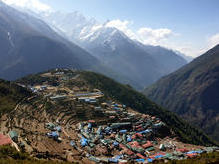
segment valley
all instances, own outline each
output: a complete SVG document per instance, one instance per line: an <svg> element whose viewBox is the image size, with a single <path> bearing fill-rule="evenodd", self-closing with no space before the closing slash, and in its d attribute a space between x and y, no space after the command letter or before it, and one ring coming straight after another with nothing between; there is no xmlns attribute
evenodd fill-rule
<svg viewBox="0 0 219 164"><path fill-rule="evenodd" d="M189 140L183 142L183 138L177 135L177 131L169 126L169 123L155 115L140 112L116 99L116 96L111 96L104 90L94 87L86 78L90 73L83 72L66 69L58 69L35 75L28 76L17 81L17 84L31 91L32 95L21 101L16 106L11 112L3 114L1 118L0 132L4 134L16 133L16 137L12 139L18 150L28 152L30 155L39 159L45 159L85 163L97 163L101 162L105 163L122 162L150 162L159 160L163 161L174 160L180 160L195 157L204 152L208 152L217 151L217 147L206 147L189 144ZM210 146L212 143L208 141ZM197 141L201 144L201 141Z"/></svg>
<svg viewBox="0 0 219 164"><path fill-rule="evenodd" d="M204 0L196 2L187 0L181 1L164 0L149 1L140 0L136 3L132 0L97 0L90 1L84 0L52 0L0 0L0 164L114 164L146 164L150 163L161 164L219 164L219 158L219 30L218 17L219 13L217 0L208 1Z"/></svg>

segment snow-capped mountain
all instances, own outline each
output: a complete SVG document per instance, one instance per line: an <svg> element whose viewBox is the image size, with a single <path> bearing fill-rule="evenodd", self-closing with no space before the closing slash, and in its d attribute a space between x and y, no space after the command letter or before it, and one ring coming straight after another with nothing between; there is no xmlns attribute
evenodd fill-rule
<svg viewBox="0 0 219 164"><path fill-rule="evenodd" d="M46 23L41 20L27 14L19 11L5 4L0 1L0 66L0 77L6 79L13 80L29 74L47 70L53 68L62 67L78 69L91 69L98 70L99 67L103 68L98 60L90 54L88 52L59 35L49 27Z"/></svg>
<svg viewBox="0 0 219 164"><path fill-rule="evenodd" d="M170 73L174 71L187 63L187 61L173 51L162 47L152 46L147 46L137 41L131 39L127 36L121 31L116 28L108 26L108 21L102 24L92 18L87 18L81 14L77 12L68 13L56 12L52 12L48 14L41 14L39 17L45 21L58 32L60 32L73 42L74 42L84 48L104 63L105 65L121 75L127 77L131 79L139 84L139 86L133 86L138 89L142 89L144 87L149 85L157 80L161 77Z"/></svg>
<svg viewBox="0 0 219 164"><path fill-rule="evenodd" d="M67 13L59 12L49 12L37 13L37 14L32 11L26 9L27 13L43 20L53 28L53 30L69 40L85 49L89 52L95 57L99 59L102 63L112 71L116 72L117 76L116 80L129 83L137 89L143 89L144 87L149 85L157 80L161 77L170 73L174 71L187 63L187 61L173 51L162 47L157 47L153 46L145 45L137 41L131 39L127 36L121 31L116 28L108 26L108 22L100 23L92 18L87 18L78 12ZM47 31L42 29L44 28L39 27L39 29L42 33ZM102 71L103 74L109 75L109 72ZM20 9L23 11L25 9Z"/></svg>
<svg viewBox="0 0 219 164"><path fill-rule="evenodd" d="M82 32L84 35L88 35L88 34L93 27L98 24L96 20L94 19L88 19L86 18L81 14L79 12L65 13L58 11L55 12L38 14L38 16L49 24L56 30L58 30L64 34L69 38L72 40L78 40L81 36Z"/></svg>

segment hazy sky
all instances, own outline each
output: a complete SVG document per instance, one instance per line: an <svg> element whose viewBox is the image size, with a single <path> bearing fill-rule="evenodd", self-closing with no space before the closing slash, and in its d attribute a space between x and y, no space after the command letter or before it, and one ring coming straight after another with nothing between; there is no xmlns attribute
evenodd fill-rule
<svg viewBox="0 0 219 164"><path fill-rule="evenodd" d="M148 44L159 45L178 50L190 56L197 56L218 43L219 43L219 0L18 0L2 0L8 3L35 9L42 11L50 11L59 10L67 12L78 11L87 17L93 17L103 23L110 19L112 26L117 27L131 37L138 36L144 44Z"/></svg>

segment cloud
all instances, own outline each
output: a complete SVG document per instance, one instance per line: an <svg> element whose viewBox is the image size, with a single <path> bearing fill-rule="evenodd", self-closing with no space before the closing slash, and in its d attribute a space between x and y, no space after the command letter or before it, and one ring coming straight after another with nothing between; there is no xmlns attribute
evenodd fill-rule
<svg viewBox="0 0 219 164"><path fill-rule="evenodd" d="M48 5L43 3L38 0L1 0L5 3L9 5L13 5L19 7L26 8L36 11L41 12L50 11L53 9Z"/></svg>
<svg viewBox="0 0 219 164"><path fill-rule="evenodd" d="M219 45L219 33L215 34L210 37L209 37L207 41L208 41L208 47L211 48L217 45L218 43Z"/></svg>
<svg viewBox="0 0 219 164"><path fill-rule="evenodd" d="M114 27L119 29L122 30L122 31L127 29L127 27L130 23L130 22L126 20L124 21L122 21L118 19L110 21L108 21L105 26L108 27Z"/></svg>
<svg viewBox="0 0 219 164"><path fill-rule="evenodd" d="M97 24L95 25L90 27L88 26L85 27L80 31L79 38L83 40L84 39L89 38L91 36L97 31L102 28L103 28L103 25L101 24Z"/></svg>
<svg viewBox="0 0 219 164"><path fill-rule="evenodd" d="M192 43L188 44L182 44L179 46L171 46L178 50L190 56L195 57L199 56L203 54L218 44L219 44L219 33L217 33L209 37L207 37L207 38L204 42L202 46L196 46L193 44Z"/></svg>
<svg viewBox="0 0 219 164"><path fill-rule="evenodd" d="M124 21L117 19L116 20L112 20L105 23L105 27L114 27L118 29L124 33L129 37L142 43L148 45L159 45L167 48L170 49L176 50L189 56L196 57L201 55L211 48L218 44L219 44L219 33L217 33L209 37L204 41L203 45L199 45L183 41L180 39L183 38L183 35L175 32L170 29L166 28L159 28L155 29L148 27L141 27L137 29L134 30L130 27L135 23L132 21L124 20Z"/></svg>
<svg viewBox="0 0 219 164"><path fill-rule="evenodd" d="M130 26L134 23L130 21L125 20L123 21L122 21L118 19L114 20L112 20L107 22L105 25L105 27L113 27L118 29L126 34L126 35L132 39L136 39L136 34L128 27Z"/></svg>
<svg viewBox="0 0 219 164"><path fill-rule="evenodd" d="M181 34L174 32L170 29L166 28L159 28L155 29L148 27L142 27L132 31L131 26L135 23L132 21L124 20L124 21L117 19L116 20L112 20L107 22L104 27L114 27L118 29L124 33L129 37L134 40L136 40L146 45L157 45L165 47L169 49L177 50L178 51L189 56L196 57L204 53L207 49L202 47L196 47L192 44L187 43L185 44L177 42L176 44L175 40L180 40ZM210 40L216 40L217 37L214 38ZM98 25L95 29L99 27Z"/></svg>
<svg viewBox="0 0 219 164"><path fill-rule="evenodd" d="M209 37L205 40L206 42L202 46L194 44L195 43L189 44L185 44L185 41L180 39L184 37L180 34L178 34L170 29L161 27L162 28L156 28L156 29L146 26L135 29L136 28L131 28L134 23L133 21L116 19L107 22L103 24L98 24L100 23L95 24L90 27L83 27L80 33L80 38L84 38L85 36L89 36L88 33L90 33L90 35L95 32L99 29L109 27L113 27L118 29L128 36L130 38L134 40L136 40L144 44L155 45L159 45L170 49L174 49L179 51L187 55L195 57L200 55L217 44L219 44L219 33L216 34ZM45 12L54 11L50 6L44 3L43 3L39 0L0 0L4 2L9 5L25 8L32 10L39 13L40 12Z"/></svg>
<svg viewBox="0 0 219 164"><path fill-rule="evenodd" d="M165 45L164 41L168 41L166 40L175 34L169 29L165 28L153 29L149 27L142 27L138 29L132 29L132 27L131 27L134 23L133 21L116 19L115 20L107 21L106 23L102 24L94 24L93 26L89 27L84 27L80 32L79 37L81 38L85 38L90 36L97 31L102 28L112 27L116 28L121 31L131 39L136 40L144 44L157 45L165 46L163 45ZM32 10L36 12L44 12L53 11L51 7L47 4L43 3L39 0L1 0L4 2L9 5L25 8Z"/></svg>
<svg viewBox="0 0 219 164"><path fill-rule="evenodd" d="M92 31L96 31L102 28L104 26L102 25L94 25L91 30Z"/></svg>
<svg viewBox="0 0 219 164"><path fill-rule="evenodd" d="M157 45L161 42L160 41L164 40L172 36L173 36L173 32L169 29L165 28L155 29L144 27L142 28L140 28L137 32L138 37L144 44L148 44Z"/></svg>
<svg viewBox="0 0 219 164"><path fill-rule="evenodd" d="M194 58L199 56L206 52L208 49L203 47L194 47L194 45L186 45L188 46L184 45L179 45L181 46L175 46L171 47L185 54Z"/></svg>
<svg viewBox="0 0 219 164"><path fill-rule="evenodd" d="M136 30L138 31L131 30L130 26L134 23L132 21L128 21L126 20L122 21L118 19L115 20L109 21L104 25L107 27L114 27L125 33L126 35L132 39L137 40L143 43L144 44L158 45L159 44L164 40L174 35L174 34L171 30L166 28L154 29L147 27L142 27L138 29Z"/></svg>

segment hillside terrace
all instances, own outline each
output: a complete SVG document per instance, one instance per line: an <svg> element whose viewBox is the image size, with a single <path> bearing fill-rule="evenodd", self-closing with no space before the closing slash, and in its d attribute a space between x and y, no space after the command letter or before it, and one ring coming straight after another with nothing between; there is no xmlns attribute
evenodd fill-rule
<svg viewBox="0 0 219 164"><path fill-rule="evenodd" d="M54 76L58 77L58 86L52 86L47 81L42 84L36 84L30 87L37 96L28 99L29 103L20 104L14 111L7 116L10 119L4 119L0 120L2 122L0 131L6 134L13 129L18 134L16 142L18 146L36 157L41 158L56 159L72 161L82 163L113 163L138 162L142 163L147 162L152 162L155 160L180 160L195 157L202 153L215 151L219 148L207 147L185 144L181 142L176 138L174 133L163 123L161 119L153 116L138 113L124 104L108 98L100 90L89 88L84 82L80 80L80 75L76 74L67 77L68 80L63 80L63 76L65 77L67 73L47 73L42 76Z"/></svg>

